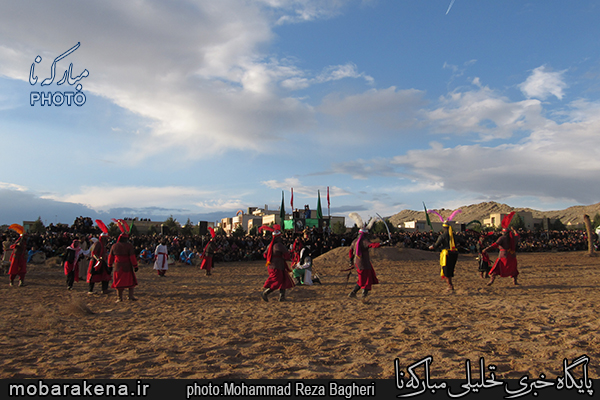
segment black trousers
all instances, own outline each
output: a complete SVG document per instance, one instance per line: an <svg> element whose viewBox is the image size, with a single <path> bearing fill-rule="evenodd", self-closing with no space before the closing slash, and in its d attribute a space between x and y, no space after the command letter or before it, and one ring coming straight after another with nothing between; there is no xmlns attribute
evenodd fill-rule
<svg viewBox="0 0 600 400"><path fill-rule="evenodd" d="M109 281L103 281L101 282L102 286L102 291L108 291ZM95 286L95 282L89 282L89 292L93 292L94 286Z"/></svg>
<svg viewBox="0 0 600 400"><path fill-rule="evenodd" d="M71 288L73 287L75 276L75 271L73 270L67 274L66 282L68 287Z"/></svg>

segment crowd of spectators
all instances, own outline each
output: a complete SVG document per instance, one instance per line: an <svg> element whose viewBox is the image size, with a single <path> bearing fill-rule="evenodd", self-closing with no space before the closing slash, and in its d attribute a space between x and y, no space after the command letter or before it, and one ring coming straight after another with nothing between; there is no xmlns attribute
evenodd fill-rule
<svg viewBox="0 0 600 400"><path fill-rule="evenodd" d="M72 226L63 224L49 225L43 233L29 234L27 240L27 245L31 252L44 251L46 258L61 256L75 238L79 238L85 250L91 246L91 238L100 234L90 218L78 217ZM153 253L161 238L166 239L169 256L178 261L185 261L179 258L184 254L188 264L198 260L211 236L207 235L170 235L166 236L154 235L132 235L130 239L138 255L142 254L148 264L153 261ZM587 250L587 236L585 231L572 230L558 231L521 231L518 252L574 251ZM217 247L215 262L244 261L262 260L270 241L270 237L257 236L227 237L218 235L215 240ZM304 233L287 231L283 235L284 244L291 247L296 237L308 235L304 242L310 244L313 258L341 246L348 246L357 236L356 228L344 234L335 234L327 229L314 228ZM438 233L430 231L418 232L400 232L374 234L383 244L425 250L436 241ZM480 233L472 230L461 232L454 232L457 249L462 253L477 253ZM16 240L16 233L6 230L2 235L2 242ZM487 244L491 243L499 237L500 233L495 233L485 238ZM116 237L110 237L109 245L116 241Z"/></svg>

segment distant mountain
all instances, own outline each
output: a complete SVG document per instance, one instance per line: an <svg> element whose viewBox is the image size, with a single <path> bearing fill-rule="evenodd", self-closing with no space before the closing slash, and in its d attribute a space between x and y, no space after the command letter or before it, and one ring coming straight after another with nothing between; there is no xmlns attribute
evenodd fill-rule
<svg viewBox="0 0 600 400"><path fill-rule="evenodd" d="M540 211L529 208L516 208L505 204L493 202L484 202L482 203L459 207L463 211L454 217L454 220L463 223L467 223L473 220L478 220L482 222L493 213L509 213L513 211L518 212L522 211L531 212L534 218L544 218L559 219L564 224L573 223L575 224L583 222L583 215L588 214L592 220L596 214L600 214L600 203L587 206L576 206L570 207L564 210L548 211ZM425 219L425 211L404 210L388 218L395 227L406 221ZM437 211L445 218L449 217L454 210L448 210L442 209ZM434 215L430 215L431 221L437 221L438 217Z"/></svg>

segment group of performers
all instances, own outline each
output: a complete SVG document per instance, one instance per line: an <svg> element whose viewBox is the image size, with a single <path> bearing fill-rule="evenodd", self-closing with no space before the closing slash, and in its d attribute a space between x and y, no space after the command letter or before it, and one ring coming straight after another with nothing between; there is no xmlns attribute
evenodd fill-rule
<svg viewBox="0 0 600 400"><path fill-rule="evenodd" d="M271 232L272 239L265 254L268 270L268 276L263 286L262 299L268 303L270 293L279 289L279 302L286 301L286 290L298 285L311 285L315 283L321 283L319 276L313 274L312 258L310 254L310 245L304 245L301 238L295 239L291 254L282 242L280 225L276 224L271 227L261 225L259 232L266 230ZM356 268L358 280L349 297L356 297L357 292L362 289L362 298L366 297L374 284L379 284L376 274L369 257L369 248L377 246L368 239L368 231L373 223L366 227L358 214L351 213L351 217L356 221L359 228L359 236L350 247L349 256L352 269ZM286 261L292 260L293 269L289 267Z"/></svg>
<svg viewBox="0 0 600 400"><path fill-rule="evenodd" d="M478 245L480 249L478 270L482 278L489 277L488 287L492 285L497 276L504 277L512 277L514 285L518 285L517 277L519 273L517 268L516 249L518 244L519 234L509 226L516 212L512 212L503 218L501 224L503 233L498 240L487 247L483 248L484 242L487 235L482 233ZM457 210L452 213L448 219L444 219L437 211L428 210L439 216L443 224L443 232L438 238L435 244L429 247L433 249L441 248L440 259L441 277L447 281L449 291L455 290L452 280L454 276L455 267L458 259L458 252L455 243L452 228L449 223L455 215L461 212L461 210ZM491 249L499 249L499 254L492 268L490 268L490 260L488 252Z"/></svg>
<svg viewBox="0 0 600 400"><path fill-rule="evenodd" d="M134 289L137 285L137 279L135 274L138 270L137 259L132 245L129 241L129 227L124 220L115 220L122 233L115 244L108 251L107 247L108 239L108 229L101 220L96 220L102 232L99 239L95 239L88 253L81 248L79 240L75 240L66 249L63 261L64 273L66 277L68 291L72 289L74 282L79 281L79 262L84 256L89 255L90 259L87 271L87 282L89 286L88 294L93 294L95 283L102 282L102 294L108 294L110 281L112 280L112 286L117 292L117 302L123 301L123 291L128 288L128 299L134 301L138 299L134 296ZM11 286L15 286L15 280L19 276L19 287L24 286L27 260L26 241L26 234L22 225L14 224L9 227L20 235L16 242L10 246L10 266L8 272Z"/></svg>
<svg viewBox="0 0 600 400"><path fill-rule="evenodd" d="M93 294L95 283L101 282L101 293L109 294L109 284L112 279L111 287L117 291L117 302L123 301L123 292L128 288L128 300L136 301L134 290L138 283L136 275L138 268L137 258L132 245L129 241L129 227L124 220L115 220L122 233L108 251L108 229L101 220L95 220L102 232L99 239L94 238L89 252L82 250L78 239L74 240L65 253L64 272L67 278L67 288L71 290L74 282L79 280L78 261L86 255L90 257L87 273L88 294ZM268 269L268 277L263 286L261 298L267 302L272 291L279 290L279 301L286 301L286 290L298 285L310 285L321 282L319 276L314 273L309 244L305 245L300 237L295 240L291 253L283 243L281 227L277 225L270 226L260 226L259 233L266 230L271 232L272 239L264 255ZM512 277L514 285L518 285L517 279L518 273L516 251L519 236L514 229L508 229L515 212L503 217L502 224L503 235L494 243L483 249L485 238L483 234L480 240L480 268L481 278L489 276L488 286L493 284L497 276L504 277ZM362 299L366 298L374 285L379 283L378 279L370 259L369 249L379 245L369 240L369 230L372 226L374 219L366 227L359 214L351 213L350 217L355 221L360 235L350 244L349 255L350 266L346 271L356 269L358 276L357 282L348 297L355 298L362 288ZM442 220L443 231L430 249L440 249L440 276L448 283L448 290L454 290L453 280L458 254L450 221L460 210L455 210L447 220L438 213L429 209ZM19 239L5 250L5 256L10 253L10 266L8 271L11 286L15 286L15 279L19 278L19 286L24 286L27 260L26 235L22 226L14 224L9 227L20 234ZM212 237L203 250L201 268L209 277L214 266L213 260L216 249L214 229L209 228ZM154 268L160 277L164 277L168 268L168 257L166 243L163 238L156 249ZM487 252L492 248L500 250L493 267L489 268L489 256ZM286 263L291 260L293 269Z"/></svg>

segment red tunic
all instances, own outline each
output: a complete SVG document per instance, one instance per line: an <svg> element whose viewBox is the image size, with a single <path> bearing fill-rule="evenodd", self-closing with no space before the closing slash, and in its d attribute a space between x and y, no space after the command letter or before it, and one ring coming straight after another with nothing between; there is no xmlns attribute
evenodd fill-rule
<svg viewBox="0 0 600 400"><path fill-rule="evenodd" d="M79 248L75 249L71 247L67 248L70 249L76 252L75 256L75 260L72 262L65 261L64 264L64 274L67 275L71 272L74 272L74 281L77 282L79 281L79 259L82 255L81 249Z"/></svg>
<svg viewBox="0 0 600 400"><path fill-rule="evenodd" d="M369 248L370 246L365 238L361 238L360 242L361 252L361 256L355 255L356 251L355 250L359 239L357 238L350 246L349 256L356 268L358 275L357 285L362 289L371 290L372 284L378 284L379 282L374 269L370 261Z"/></svg>
<svg viewBox="0 0 600 400"><path fill-rule="evenodd" d="M10 267L8 273L10 275L16 275L25 276L26 272L27 255L25 243L21 242L25 239L20 239L20 241L10 246L13 251L10 257Z"/></svg>
<svg viewBox="0 0 600 400"><path fill-rule="evenodd" d="M269 276L265 282L263 287L273 290L282 289L288 289L294 287L295 285L289 274L288 267L286 260L290 260L290 253L282 243L278 242L273 244L271 261L268 267Z"/></svg>
<svg viewBox="0 0 600 400"><path fill-rule="evenodd" d="M215 244L211 241L205 246L205 248L202 257L203 259L200 268L201 269L209 271L213 268L213 258L216 248Z"/></svg>
<svg viewBox="0 0 600 400"><path fill-rule="evenodd" d="M104 281L108 282L112 279L111 274L107 271L106 256L106 247L104 243L102 243L103 239L101 238L91 246L90 253L91 258L88 266L87 277L87 281L88 283L92 282L95 283ZM93 268L97 271L103 271L99 274L92 275ZM102 260L102 262L98 264L98 260Z"/></svg>
<svg viewBox="0 0 600 400"><path fill-rule="evenodd" d="M503 235L491 246L500 249L498 257L489 273L490 276L513 277L513 278L517 277L519 273L517 268L516 247L516 239L520 236L515 235L511 232L509 236Z"/></svg>
<svg viewBox="0 0 600 400"><path fill-rule="evenodd" d="M291 261L292 265L293 265L297 264L300 260L300 253L304 245L301 239L300 240L299 238L294 241L292 251L292 256Z"/></svg>
<svg viewBox="0 0 600 400"><path fill-rule="evenodd" d="M112 288L122 289L127 288L131 288L137 286L137 280L134 269L137 268L137 258L133 246L127 242L116 242L111 248L108 260L108 265L114 270Z"/></svg>

